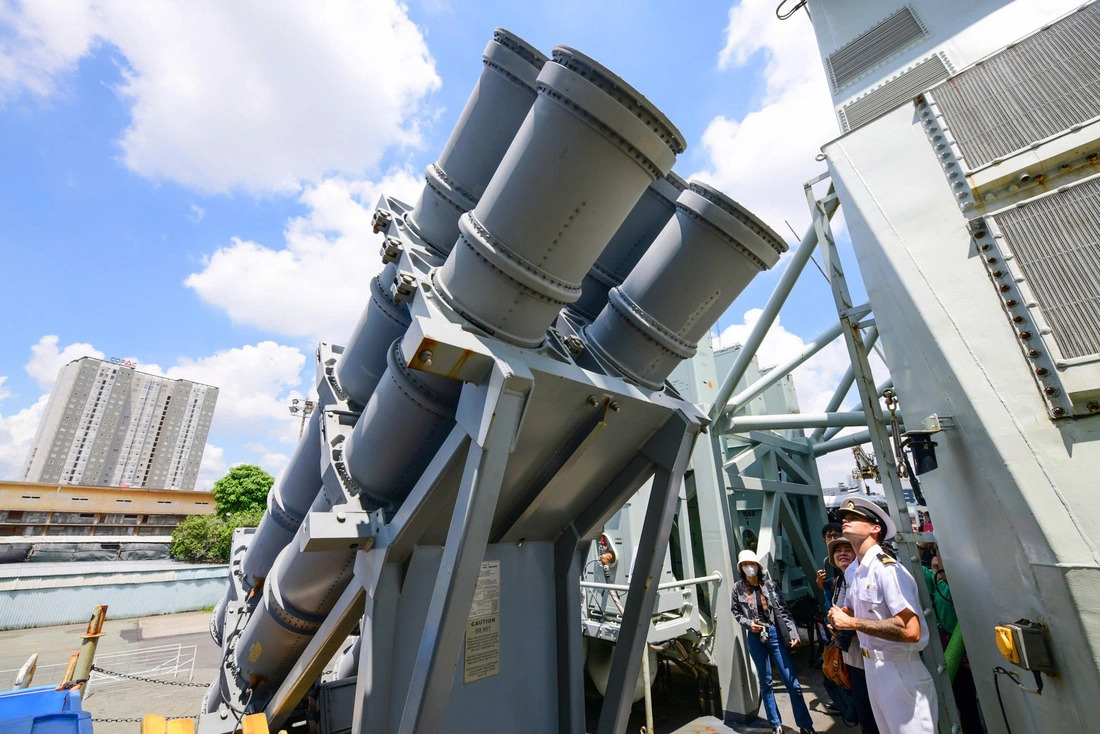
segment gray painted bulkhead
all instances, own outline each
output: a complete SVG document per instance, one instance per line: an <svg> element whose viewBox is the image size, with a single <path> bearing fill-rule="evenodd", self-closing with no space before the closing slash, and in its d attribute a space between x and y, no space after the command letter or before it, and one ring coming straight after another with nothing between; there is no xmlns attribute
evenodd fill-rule
<svg viewBox="0 0 1100 734"><path fill-rule="evenodd" d="M1095 500L1094 475L1100 464L1100 417L1052 420L962 212L913 106L909 104L824 147L831 175L841 199L857 257L881 333L889 367L907 414L917 419L934 414L954 418L954 428L936 435L939 468L921 477L951 587L989 730L1002 731L991 669L1005 663L994 644L993 626L1023 618L1041 622L1047 629L1059 677L1048 678L1041 697L1020 691L1006 679L1001 680L1001 696L1014 731L1045 732L1055 722L1064 731L1089 731L1095 714L1095 696L1100 687L1100 564L1100 507Z"/></svg>

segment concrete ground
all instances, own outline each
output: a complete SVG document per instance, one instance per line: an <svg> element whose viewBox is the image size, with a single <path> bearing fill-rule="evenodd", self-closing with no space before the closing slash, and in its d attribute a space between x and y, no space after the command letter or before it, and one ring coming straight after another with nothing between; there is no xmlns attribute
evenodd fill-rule
<svg viewBox="0 0 1100 734"><path fill-rule="evenodd" d="M193 612L162 616L119 620L108 619L97 649L97 661L106 669L108 657L98 657L107 653L134 652L167 645L197 646L192 682L204 685L215 678L221 652L214 645L207 630L210 612ZM132 681L113 683L97 690L93 682L84 701L84 708L93 714L95 734L137 734L140 725L136 721L113 722L106 719L138 719L147 712L173 718L194 716L200 708L205 686L188 687ZM79 648L86 624L53 627L0 632L0 671L12 671L21 667L31 653L39 653L39 671L33 685L57 683L71 653ZM673 667L667 686L654 693L655 734L752 734L770 731L763 720L729 729L716 719L700 716L694 682ZM818 733L856 732L838 719L824 710L825 695L820 672L809 670L808 652L794 654L800 681ZM774 692L787 730L796 733L788 696L780 683ZM641 701L634 706L627 732L638 732L645 723L644 707ZM594 721L602 701L589 684L589 730L594 730ZM4 672L0 688L6 688L16 673ZM187 682L186 672L173 680Z"/></svg>
<svg viewBox="0 0 1100 734"><path fill-rule="evenodd" d="M107 668L109 658L103 654L135 652L168 645L197 646L192 682L204 686L188 687L131 681L110 684L97 690L93 679L83 703L84 708L93 715L95 734L137 734L140 724L136 722L108 722L103 719L139 718L147 712L173 718L192 716L199 711L206 684L214 678L220 658L220 650L214 646L207 630L210 613L202 611L152 617L116 620L108 618L97 648L97 661ZM32 653L39 653L38 670L31 685L45 685L58 682L71 653L79 648L86 624L61 626L0 632L0 672L20 668ZM15 676L14 672L4 672L0 688L7 688ZM175 677L154 676L187 683L187 671Z"/></svg>
<svg viewBox="0 0 1100 734"><path fill-rule="evenodd" d="M720 719L700 714L696 688L693 680L673 666L667 688L654 687L654 734L771 734L772 730L765 719L759 718L749 724L723 725ZM860 728L847 726L838 716L831 715L825 708L825 702L829 700L822 683L822 673L810 668L809 652L801 649L792 655L805 701L810 712L816 732L820 734L858 734ZM786 732L797 733L789 697L781 681L777 681L773 689ZM588 715L587 729L594 732L601 701L590 684L586 690ZM630 733L642 731L645 724L644 702L639 701L633 707L626 731Z"/></svg>

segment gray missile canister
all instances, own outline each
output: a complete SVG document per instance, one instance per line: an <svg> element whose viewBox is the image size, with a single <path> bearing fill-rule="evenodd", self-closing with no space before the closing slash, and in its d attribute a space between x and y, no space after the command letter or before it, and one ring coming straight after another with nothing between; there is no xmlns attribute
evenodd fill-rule
<svg viewBox="0 0 1100 734"><path fill-rule="evenodd" d="M344 459L352 477L361 488L361 502L367 507L369 497L379 506L403 501L454 424L455 410L462 385L459 381L411 369L401 355L400 342L395 340L386 353L388 367L374 394L361 414L345 444Z"/></svg>
<svg viewBox="0 0 1100 734"><path fill-rule="evenodd" d="M571 48L559 46L538 77L538 96L477 206L459 220L460 239L433 279L442 298L465 319L501 339L522 347L537 347L560 310L580 297L582 279L652 181L665 177L685 145L681 134L651 102L600 64Z"/></svg>
<svg viewBox="0 0 1100 734"><path fill-rule="evenodd" d="M406 222L431 248L442 254L448 253L458 237L458 218L476 205L536 97L536 78L547 60L546 56L517 36L502 28L497 27L483 54L484 68L438 160L427 168L424 187L414 208L406 217Z"/></svg>
<svg viewBox="0 0 1100 734"><path fill-rule="evenodd" d="M255 586L267 576L278 554L292 539L321 488L322 484L319 474L321 465L320 422L323 410L314 410L308 421L307 428L299 442L287 466L281 473L268 494L266 510L244 557L242 566L247 582Z"/></svg>
<svg viewBox="0 0 1100 734"><path fill-rule="evenodd" d="M344 351L337 359L335 367L336 381L351 403L362 407L367 403L386 367L386 353L390 344L403 335L411 320L407 305L395 302L391 294L390 287L398 273L396 264L390 262L370 283L370 298Z"/></svg>
<svg viewBox="0 0 1100 734"><path fill-rule="evenodd" d="M698 341L758 273L775 265L787 247L782 238L744 208L710 186L693 180L677 200L677 210L621 286L611 289L608 303L585 332L591 347L627 377L651 389L658 389L679 362L694 355Z"/></svg>
<svg viewBox="0 0 1100 734"><path fill-rule="evenodd" d="M575 314L590 321L596 317L607 302L609 289L621 284L675 212L677 198L687 187L687 183L673 171L651 183L583 279L581 297L567 308Z"/></svg>

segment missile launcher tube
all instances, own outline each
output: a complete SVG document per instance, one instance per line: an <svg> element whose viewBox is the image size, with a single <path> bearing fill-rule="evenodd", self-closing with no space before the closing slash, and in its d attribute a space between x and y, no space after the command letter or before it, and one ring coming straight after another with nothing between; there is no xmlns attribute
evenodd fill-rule
<svg viewBox="0 0 1100 734"><path fill-rule="evenodd" d="M316 409L309 418L306 431L298 443L286 468L280 474L268 495L267 508L241 564L247 580L254 586L267 577L277 555L292 539L321 488L320 473L320 421L323 410Z"/></svg>
<svg viewBox="0 0 1100 734"><path fill-rule="evenodd" d="M570 311L588 321L593 320L607 303L610 288L620 285L641 258L676 210L676 199L687 187L687 183L674 172L669 172L666 176L651 183L606 247L601 253L582 281L580 298L568 307Z"/></svg>
<svg viewBox="0 0 1100 734"><path fill-rule="evenodd" d="M458 238L458 218L476 205L536 97L535 79L547 60L546 56L517 36L498 27L483 54L484 68L438 160L427 168L424 187L414 208L406 217L407 224L434 250L445 256Z"/></svg>
<svg viewBox="0 0 1100 734"><path fill-rule="evenodd" d="M679 362L695 355L697 342L758 273L775 265L787 246L777 234L741 206L711 187L693 180L677 200L677 211L620 287L610 289L608 304L585 332L592 347L627 377L646 386L657 390Z"/></svg>
<svg viewBox="0 0 1100 734"><path fill-rule="evenodd" d="M559 46L539 77L539 96L492 178L476 210L461 218L459 243L433 276L443 299L470 322L520 346L537 346L561 308L579 296L579 283L650 183L666 175L684 144L678 132L647 100L597 63L568 48ZM343 447L344 459L365 508L400 505L453 426L461 383L408 369L396 340L385 352L387 366ZM355 550L302 553L290 542L276 558L264 587L263 597L235 643L236 676L262 694L280 684L350 580ZM369 315L355 340L376 345L389 325ZM343 498L335 488L325 486L311 508L322 512ZM213 689L207 703L214 706L221 696Z"/></svg>
<svg viewBox="0 0 1100 734"><path fill-rule="evenodd" d="M580 297L582 279L652 181L665 177L685 145L679 132L647 99L595 61L568 47L558 46L538 77L538 96L477 206L459 220L460 239L433 279L442 298L465 319L505 341L523 347L538 347L559 310Z"/></svg>
<svg viewBox="0 0 1100 734"><path fill-rule="evenodd" d="M396 264L390 262L370 283L370 298L343 352L337 359L335 370L337 382L351 403L361 407L367 403L386 367L386 354L389 344L403 335L411 320L407 305L393 301L389 288L398 274Z"/></svg>
<svg viewBox="0 0 1100 734"><path fill-rule="evenodd" d="M395 341L386 352L388 367L374 395L358 419L351 435L345 443L344 458L350 474L361 489L361 496L371 498L371 510L384 505L397 505L403 501L454 425L454 416L462 382L410 369L401 355L399 342Z"/></svg>

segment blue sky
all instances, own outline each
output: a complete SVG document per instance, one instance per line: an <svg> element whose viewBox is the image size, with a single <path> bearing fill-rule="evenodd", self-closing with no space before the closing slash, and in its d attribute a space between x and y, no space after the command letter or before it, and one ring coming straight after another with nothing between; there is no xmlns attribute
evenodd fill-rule
<svg viewBox="0 0 1100 734"><path fill-rule="evenodd" d="M311 389L316 340L343 342L357 318L377 262L377 238L369 232L369 218L380 190L414 201L424 167L438 155L482 66L480 55L495 26L507 27L547 53L556 43L574 46L608 66L654 101L682 131L689 145L674 169L684 176L699 176L754 210L791 241L808 223L801 183L821 170L813 155L837 131L810 25L803 13L783 24L774 17L775 0L670 3L658 2L457 3L440 0L341 2L148 2L14 3L0 0L0 151L7 175L0 177L0 259L5 277L0 300L0 478L17 478L56 372L64 363L83 355L133 358L146 370L208 382L223 388L199 484L207 485L233 463L253 462L277 472L292 451L298 428L285 406ZM808 270L761 356L765 364L792 354L830 323L831 300L823 279ZM846 361L840 344L829 348L796 377L804 410L820 410ZM757 279L717 325L727 339L742 338L778 276L778 269Z"/></svg>

